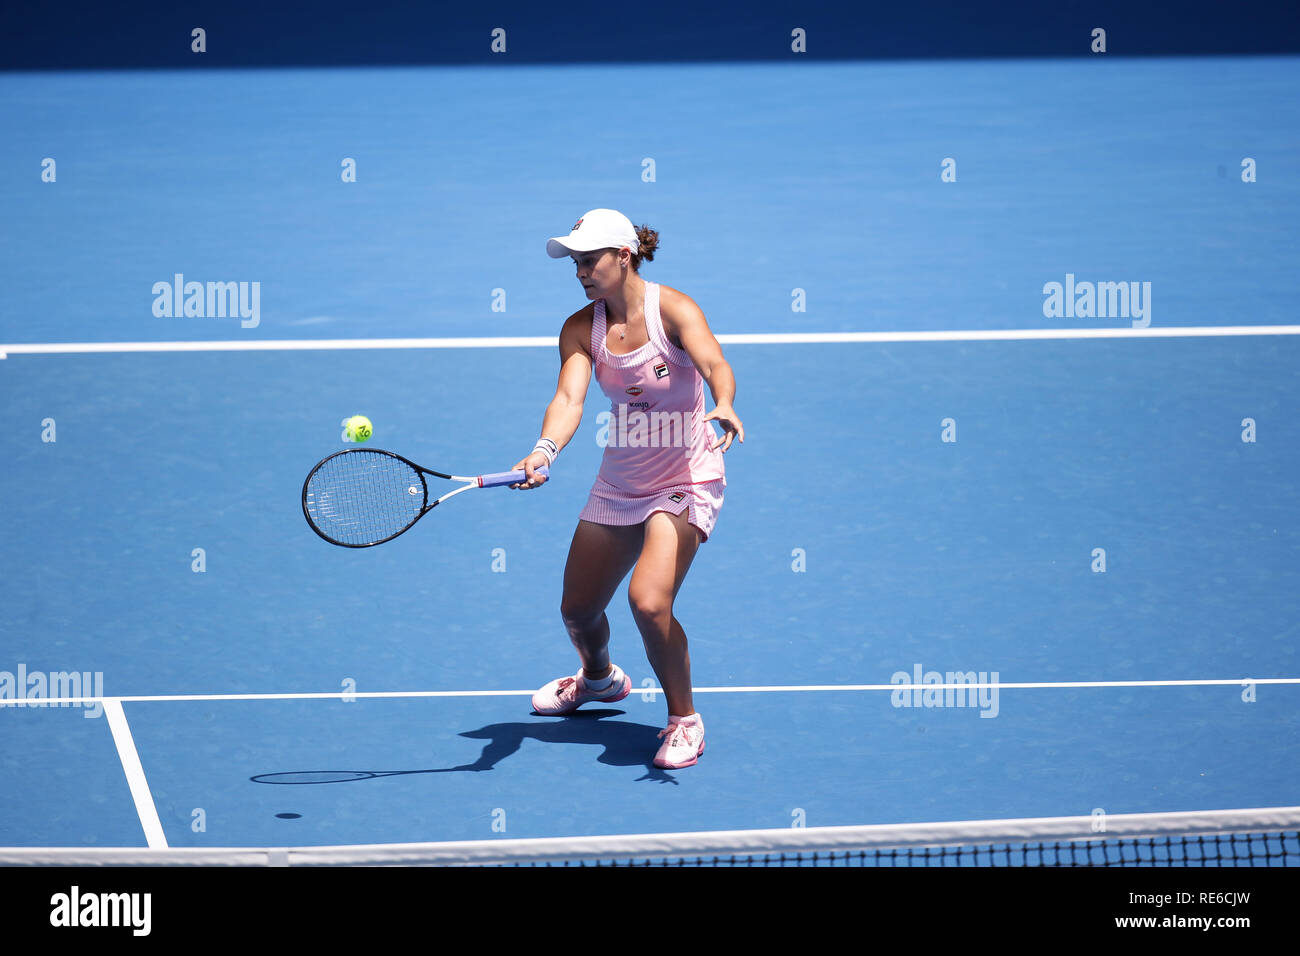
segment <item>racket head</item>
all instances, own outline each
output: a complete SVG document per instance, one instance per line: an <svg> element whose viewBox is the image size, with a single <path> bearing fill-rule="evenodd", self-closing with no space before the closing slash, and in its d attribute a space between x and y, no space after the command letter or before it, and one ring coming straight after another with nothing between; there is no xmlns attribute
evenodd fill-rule
<svg viewBox="0 0 1300 956"><path fill-rule="evenodd" d="M403 457L381 449L346 449L326 457L312 469L303 484L302 507L305 519L314 532L325 541L343 547L364 548L390 541L410 528L429 510L428 487L421 468Z"/></svg>

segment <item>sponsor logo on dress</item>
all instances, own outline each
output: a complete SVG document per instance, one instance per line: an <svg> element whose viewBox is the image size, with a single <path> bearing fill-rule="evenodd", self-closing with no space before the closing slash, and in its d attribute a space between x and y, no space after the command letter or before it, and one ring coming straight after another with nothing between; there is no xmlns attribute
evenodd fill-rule
<svg viewBox="0 0 1300 956"><path fill-rule="evenodd" d="M632 385L625 389L626 393L633 396L638 396L642 394L643 390L640 386Z"/></svg>
<svg viewBox="0 0 1300 956"><path fill-rule="evenodd" d="M674 503L678 503L682 501L685 497L685 493L681 492L677 492L669 496L669 500Z"/></svg>
<svg viewBox="0 0 1300 956"><path fill-rule="evenodd" d="M657 379L661 379L669 375L669 368L666 362L660 362L654 366L654 371Z"/></svg>

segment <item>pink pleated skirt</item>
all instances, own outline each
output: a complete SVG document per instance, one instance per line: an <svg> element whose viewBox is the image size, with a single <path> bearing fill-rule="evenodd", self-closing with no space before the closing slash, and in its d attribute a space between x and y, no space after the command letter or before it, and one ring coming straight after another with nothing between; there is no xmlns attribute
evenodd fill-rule
<svg viewBox="0 0 1300 956"><path fill-rule="evenodd" d="M702 544L711 535L724 500L725 478L699 483L675 485L643 495L636 495L615 487L598 476L593 486L587 503L580 514L580 519L604 525L625 526L644 523L652 513L662 511L679 516L685 508L688 512L688 522L700 532Z"/></svg>

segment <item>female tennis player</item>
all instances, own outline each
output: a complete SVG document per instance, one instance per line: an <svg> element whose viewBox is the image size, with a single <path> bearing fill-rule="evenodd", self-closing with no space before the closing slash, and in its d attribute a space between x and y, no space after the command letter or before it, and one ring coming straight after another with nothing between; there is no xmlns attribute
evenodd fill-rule
<svg viewBox="0 0 1300 956"><path fill-rule="evenodd" d="M511 470L525 470L526 480L512 488L536 488L547 480L534 469L553 462L578 429L592 372L611 404L603 461L573 537L564 575L561 615L583 665L575 675L548 682L531 699L536 713L566 715L587 702L613 703L629 695L632 680L609 659L606 606L630 570L629 601L650 662L666 695L669 717L654 764L664 769L693 766L704 749L704 724L694 708L687 637L673 613L674 599L698 549L713 531L726 483L722 456L735 438L744 441L743 425L732 407L735 378L698 305L684 293L640 278L639 265L653 259L659 235L644 225L637 229L618 211L596 208L579 219L568 236L549 239L546 252L553 258L571 257L590 304L566 319L559 340L561 365L556 393L546 410L537 446ZM711 389L715 410L704 415L704 383ZM716 435L710 422L715 420L725 433Z"/></svg>

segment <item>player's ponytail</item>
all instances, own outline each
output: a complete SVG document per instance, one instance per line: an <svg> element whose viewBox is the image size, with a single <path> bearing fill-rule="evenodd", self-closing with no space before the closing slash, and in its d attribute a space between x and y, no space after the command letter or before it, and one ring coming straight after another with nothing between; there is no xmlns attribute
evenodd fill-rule
<svg viewBox="0 0 1300 956"><path fill-rule="evenodd" d="M639 251L633 255L631 260L634 271L638 271L642 261L652 261L659 242L659 233L644 224L636 228Z"/></svg>

